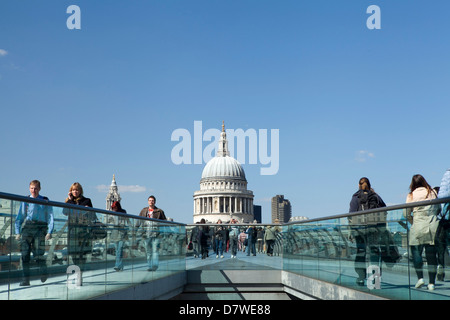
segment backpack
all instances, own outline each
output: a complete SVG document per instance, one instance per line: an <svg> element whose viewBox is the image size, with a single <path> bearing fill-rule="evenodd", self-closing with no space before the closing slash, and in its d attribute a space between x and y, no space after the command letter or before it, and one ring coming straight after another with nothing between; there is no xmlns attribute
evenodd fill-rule
<svg viewBox="0 0 450 320"><path fill-rule="evenodd" d="M358 211L368 210L371 209L378 208L379 206L378 200L376 195L374 192L361 190L358 195Z"/></svg>
<svg viewBox="0 0 450 320"><path fill-rule="evenodd" d="M229 234L230 237L237 237L239 233L239 230L236 228L232 228L232 229Z"/></svg>

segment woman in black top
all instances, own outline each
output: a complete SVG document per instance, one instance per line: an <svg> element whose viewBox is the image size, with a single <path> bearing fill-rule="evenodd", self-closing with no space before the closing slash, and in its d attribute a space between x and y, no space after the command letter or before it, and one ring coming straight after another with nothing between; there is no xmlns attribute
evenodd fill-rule
<svg viewBox="0 0 450 320"><path fill-rule="evenodd" d="M82 269L86 261L86 254L92 254L92 237L89 228L97 219L96 214L91 211L85 211L81 209L65 209L63 213L69 216L68 223L69 228L68 231L68 254L72 259L74 264ZM71 204L87 207L93 207L91 200L83 196L83 190L81 185L77 181L70 186L68 196L65 202Z"/></svg>

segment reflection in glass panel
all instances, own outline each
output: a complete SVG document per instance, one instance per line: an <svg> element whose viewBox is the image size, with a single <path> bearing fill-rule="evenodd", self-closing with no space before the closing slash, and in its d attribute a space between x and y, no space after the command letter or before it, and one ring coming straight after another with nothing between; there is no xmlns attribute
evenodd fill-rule
<svg viewBox="0 0 450 320"><path fill-rule="evenodd" d="M228 270L281 270L305 276L391 299L449 299L448 283L437 278L435 290L427 290L429 274L445 270L448 259L448 232L436 232L436 259L424 248L414 247L411 241L417 228L420 214L432 207L427 204L415 207L400 206L396 209L389 209L332 218L272 225L254 224L228 224L188 225L152 220L100 210L34 200L24 197L15 196L11 199L6 198L0 199L0 299L88 299L127 288L137 284L145 283L191 269ZM37 218L25 224L24 214L36 208ZM52 239L47 239L49 220L50 212L53 219ZM416 283L421 275L426 282L422 287L416 289ZM22 282L28 276L29 284ZM426 215L434 220L434 215Z"/></svg>
<svg viewBox="0 0 450 320"><path fill-rule="evenodd" d="M6 300L55 299L87 299L129 287L137 283L146 282L185 270L185 226L180 224L147 220L142 232L136 227L138 219L134 216L117 214L62 204L51 206L45 201L35 201L26 197L21 201L0 199L1 260L0 279L0 299ZM148 269L148 253L159 264ZM52 217L53 228L50 239L48 235L48 217ZM34 212L29 221L25 217L24 212ZM16 234L16 227L20 235L19 239ZM148 239L152 239L150 246Z"/></svg>
<svg viewBox="0 0 450 320"><path fill-rule="evenodd" d="M355 289L391 299L449 299L445 291L435 291L419 290L414 287L418 277L413 267L413 259L408 241L411 227L410 222L405 219L404 209L396 209L365 214L363 213L337 219L289 224L287 228L284 262L284 270ZM422 250L423 274L436 269ZM447 241L442 239L440 244L444 254L448 256Z"/></svg>

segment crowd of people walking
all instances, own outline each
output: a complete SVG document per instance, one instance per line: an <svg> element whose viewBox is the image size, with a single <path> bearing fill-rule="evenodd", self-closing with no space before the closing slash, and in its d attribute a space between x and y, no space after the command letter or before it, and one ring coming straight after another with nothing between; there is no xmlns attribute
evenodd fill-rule
<svg viewBox="0 0 450 320"><path fill-rule="evenodd" d="M431 204L409 205L417 202L450 197L450 168L442 178L440 186L433 188L422 175L417 174L412 177L406 199L407 207L404 211L404 216L409 223L408 236L408 245L417 280L414 288L420 288L425 285L423 252L425 254L428 277L428 290L435 290L436 280L443 281L445 277L445 257L448 253L448 229L449 205ZM247 256L262 254L273 257L275 244L282 230L277 224L264 226L255 223L244 225L233 219L225 223L220 220L213 224L208 223L203 219L193 227L188 240L195 258L208 259L211 249L216 259L224 259L224 253L230 253L231 259L235 259L238 253ZM356 244L355 267L358 285L363 285L368 280L367 263L378 267L381 274L381 261L392 262L399 259L398 253L391 248L392 240L386 226L386 221L370 220L370 214L364 215L366 221L362 224L356 220L356 213L387 206L379 194L374 191L368 178L363 176L358 183L358 189L351 197L349 213L350 239ZM46 241L52 238L55 225L52 207L41 204L24 202L20 206L14 225L15 234L20 246L22 265L22 277L21 286L29 286L31 252L39 268L42 282L47 280L47 272L44 257ZM71 205L80 206L79 210L64 208L62 213L68 217L67 248L73 263L82 267L86 262L86 255L92 252L92 244L95 239L93 227L98 220L94 211L80 209L93 206L91 200L83 195L83 189L80 183L75 183L70 186L68 195L64 202ZM134 243L137 236L141 238L145 244L148 271L155 271L158 267L161 242L158 227L153 223L139 218L132 228L133 232L129 234L130 220L118 201L111 206L113 211L121 213L122 217L113 223L118 227L118 233L111 237L116 246L116 262L114 270L119 272L123 270L123 255L124 241L131 239ZM139 216L159 220L167 220L164 211L155 206L156 198L151 195L148 199L148 206L142 209ZM49 200L40 194L41 184L37 179L29 183L30 198Z"/></svg>
<svg viewBox="0 0 450 320"><path fill-rule="evenodd" d="M232 219L228 222L224 224L220 219L214 224L206 224L205 219L201 219L192 229L189 238L189 242L192 246L193 254L194 258L206 259L209 255L209 251L212 250L216 259L224 259L224 252L231 254L230 258L236 258L239 251L244 255L249 256L256 256L256 254L266 254L273 257L275 241L278 235L281 231L281 228L274 226L260 226L255 222L248 225L238 223L237 219Z"/></svg>

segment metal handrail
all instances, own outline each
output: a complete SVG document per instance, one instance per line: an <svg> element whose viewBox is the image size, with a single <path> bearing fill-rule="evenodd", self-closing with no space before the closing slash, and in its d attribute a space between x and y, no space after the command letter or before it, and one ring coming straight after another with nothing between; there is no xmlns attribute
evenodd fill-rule
<svg viewBox="0 0 450 320"><path fill-rule="evenodd" d="M282 226L283 225L300 224L320 221L333 219L346 218L356 216L367 215L373 213L391 211L401 209L413 208L415 207L446 203L450 202L450 197L446 197L444 198L438 198L430 200L400 204L379 208L362 211L341 214L317 218L283 223L264 223L264 225ZM77 205L54 201L49 200L37 199L30 197L0 192L0 198L16 201L20 201L43 204L58 207L76 209L80 210L80 206ZM112 215L127 217L131 216L129 215L97 208L83 207L83 210ZM201 224L188 224L172 221L153 219L136 215L133 215L133 218L141 219L187 226L197 226ZM241 225L245 226L252 225L262 225L257 223L231 224L232 225ZM217 225L214 223L207 223L208 226ZM224 225L231 225L229 224L221 224Z"/></svg>
<svg viewBox="0 0 450 320"><path fill-rule="evenodd" d="M402 209L412 208L422 206L426 206L430 205L446 203L450 202L450 197L446 197L444 198L437 198L432 200L428 200L401 204L372 209L361 211L330 216L305 220L295 221L284 223L284 225L289 224L298 224L314 222L318 221L334 219L345 218L356 216L366 215L374 213L382 212L391 211Z"/></svg>
<svg viewBox="0 0 450 320"><path fill-rule="evenodd" d="M80 206L78 205L48 200L42 199L38 199L30 197L0 192L0 198L9 200L25 202L35 203L57 207L72 209L76 210L80 210ZM139 219L155 221L160 223L169 224L185 225L186 224L167 220L161 220L144 217L137 215L133 215L102 209L87 207L82 207L84 211L91 211L97 213L126 217L130 218L131 215L133 219Z"/></svg>

